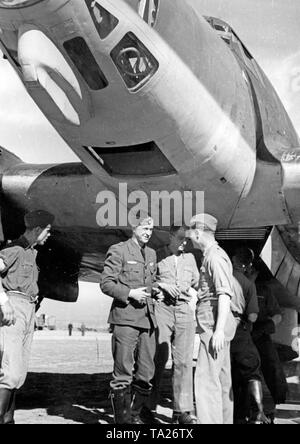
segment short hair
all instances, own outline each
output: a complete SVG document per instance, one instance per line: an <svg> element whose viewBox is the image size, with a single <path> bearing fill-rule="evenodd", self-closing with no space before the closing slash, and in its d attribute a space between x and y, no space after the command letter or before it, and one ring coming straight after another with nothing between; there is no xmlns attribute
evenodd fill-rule
<svg viewBox="0 0 300 444"><path fill-rule="evenodd" d="M188 228L185 224L181 225L173 224L170 226L170 231L169 229L170 235L174 236L180 229L184 229L185 231L189 229Z"/></svg>
<svg viewBox="0 0 300 444"><path fill-rule="evenodd" d="M237 257L238 259L242 264L247 266L253 263L255 256L255 255L252 249L249 248L244 246L243 246L236 248L234 252L233 257Z"/></svg>
<svg viewBox="0 0 300 444"><path fill-rule="evenodd" d="M26 228L30 230L36 228L36 227L45 228L49 225L52 225L54 221L55 217L50 213L46 211L42 210L35 210L37 211L32 211L25 214L24 219L25 224Z"/></svg>

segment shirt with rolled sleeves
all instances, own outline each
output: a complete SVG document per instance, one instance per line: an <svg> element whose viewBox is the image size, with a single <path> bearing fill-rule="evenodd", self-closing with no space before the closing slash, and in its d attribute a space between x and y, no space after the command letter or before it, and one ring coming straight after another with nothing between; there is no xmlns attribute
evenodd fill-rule
<svg viewBox="0 0 300 444"><path fill-rule="evenodd" d="M156 276L157 268L156 255L155 251L147 246L144 247L144 258L140 246L132 239L118 244L111 247L107 254L101 280L101 291L114 299L109 316L108 323L115 325L124 325L147 329L156 327L156 321L154 311L154 301L151 297L147 298L147 302L144 307L129 298L130 290L145 287L147 287L148 293L151 293L151 288L156 287Z"/></svg>
<svg viewBox="0 0 300 444"><path fill-rule="evenodd" d="M16 292L21 293L33 299L38 295L38 279L39 273L36 261L37 251L31 247L25 236L21 236L18 240L12 242L5 247L0 253L0 258L4 261L5 268L1 273L2 285L6 293L7 292Z"/></svg>
<svg viewBox="0 0 300 444"><path fill-rule="evenodd" d="M214 330L216 325L217 319L219 297L226 294L231 300L234 294L233 289L233 270L231 262L225 251L215 242L204 251L202 265L200 269L200 276L197 309L197 321L200 328L200 333ZM236 328L236 323L230 310L225 329L225 335L227 340L231 340L234 336Z"/></svg>
<svg viewBox="0 0 300 444"><path fill-rule="evenodd" d="M172 254L158 263L158 270L157 281L163 283L178 287L181 293L179 299L185 301L189 302L192 298L189 293L189 289L192 288L198 289L199 279L199 273L194 256L190 253L183 253L179 255Z"/></svg>

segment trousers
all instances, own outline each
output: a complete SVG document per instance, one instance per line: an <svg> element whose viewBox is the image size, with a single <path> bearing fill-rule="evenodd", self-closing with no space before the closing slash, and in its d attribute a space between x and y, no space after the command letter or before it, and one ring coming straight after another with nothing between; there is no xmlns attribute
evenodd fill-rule
<svg viewBox="0 0 300 444"><path fill-rule="evenodd" d="M15 311L16 317L16 324L9 327L7 326L0 326L0 387L11 390L20 389L24 383L27 375L34 330L35 312L35 305L31 303L26 298L14 294L10 297L10 301Z"/></svg>
<svg viewBox="0 0 300 444"><path fill-rule="evenodd" d="M172 381L173 395L173 408L175 412L190 412L194 410L193 399L193 356L195 332L195 325L193 312L188 303L182 302L175 306L167 305L163 302L156 304L155 312L158 326L158 341L155 362L156 369L155 374L153 391L151 397L151 409L155 409L157 405L159 396L159 390L163 373L171 351L173 362L173 377Z"/></svg>
<svg viewBox="0 0 300 444"><path fill-rule="evenodd" d="M200 342L194 382L195 388L196 411L199 424L233 424L233 398L231 372L230 349L230 342L226 342L225 348L216 356L214 355L211 344L213 334L213 330L200 333Z"/></svg>
<svg viewBox="0 0 300 444"><path fill-rule="evenodd" d="M111 388L115 390L127 388L132 384L139 392L150 393L152 387L151 380L153 379L155 370L154 364L154 360L156 345L156 334L155 330L137 328L132 326L113 325L112 348L112 352L114 360L113 379L110 384Z"/></svg>

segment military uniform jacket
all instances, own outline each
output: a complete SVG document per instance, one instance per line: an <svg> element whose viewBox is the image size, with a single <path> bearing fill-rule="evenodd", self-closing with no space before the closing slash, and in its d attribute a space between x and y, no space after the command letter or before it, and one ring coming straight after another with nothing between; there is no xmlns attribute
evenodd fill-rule
<svg viewBox="0 0 300 444"><path fill-rule="evenodd" d="M5 265L5 268L1 274L3 288L7 292L19 292L31 298L35 298L38 294L38 287L37 283L39 274L36 262L37 251L31 247L25 236L21 236L20 238L7 245L0 253L0 257L3 261Z"/></svg>
<svg viewBox="0 0 300 444"><path fill-rule="evenodd" d="M101 290L107 295L114 298L109 317L108 322L112 324L125 325L148 329L156 327L156 323L154 311L154 299L148 298L146 306L141 306L134 301L128 299L130 290L145 287L151 294L151 288L155 286L157 266L156 255L155 251L146 246L144 251L145 259L139 246L134 240L131 239L113 246L109 250L105 262L101 282Z"/></svg>

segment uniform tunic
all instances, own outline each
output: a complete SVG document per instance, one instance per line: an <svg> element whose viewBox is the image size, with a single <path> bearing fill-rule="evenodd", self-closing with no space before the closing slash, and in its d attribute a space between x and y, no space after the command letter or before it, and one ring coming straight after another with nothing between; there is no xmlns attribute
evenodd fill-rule
<svg viewBox="0 0 300 444"><path fill-rule="evenodd" d="M104 293L114 299L112 305L108 321L113 327L112 345L114 362L113 380L110 385L114 389L121 389L133 384L136 389L145 392L150 392L152 386L151 381L154 375L154 358L156 346L155 338L156 320L154 310L154 301L150 296L147 300L147 304L143 306L129 299L130 290L147 287L149 294L155 285L157 267L155 251L147 246L143 249L131 238L126 242L120 243L111 247L108 251L102 276L101 288Z"/></svg>

